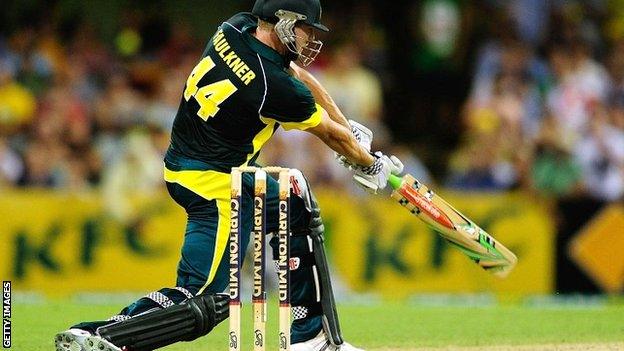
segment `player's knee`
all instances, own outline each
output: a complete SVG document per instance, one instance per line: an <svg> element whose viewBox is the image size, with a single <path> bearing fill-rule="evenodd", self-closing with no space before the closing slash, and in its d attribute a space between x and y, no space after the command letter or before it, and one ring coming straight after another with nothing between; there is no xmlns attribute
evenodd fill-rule
<svg viewBox="0 0 624 351"><path fill-rule="evenodd" d="M188 304L195 319L195 332L187 335L186 341L193 340L208 333L217 325L229 316L229 296L222 294L201 294L182 303L184 304Z"/></svg>

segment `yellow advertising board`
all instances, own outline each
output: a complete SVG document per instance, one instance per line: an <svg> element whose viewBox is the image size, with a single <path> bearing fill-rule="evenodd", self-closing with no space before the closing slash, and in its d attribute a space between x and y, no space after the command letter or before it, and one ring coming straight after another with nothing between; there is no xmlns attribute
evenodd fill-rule
<svg viewBox="0 0 624 351"><path fill-rule="evenodd" d="M95 194L64 195L60 193L42 192L27 192L3 193L0 200L0 271L2 278L12 280L15 290L43 291L49 295L65 295L82 291L148 291L175 284L175 270L184 231L185 219L183 210L161 193L149 200L136 199L140 214L129 223L120 223L107 216L100 197Z"/></svg>
<svg viewBox="0 0 624 351"><path fill-rule="evenodd" d="M554 230L552 221L546 206L520 194L443 193L445 199L491 234L518 256L518 265L506 279L500 279L484 271L456 249L447 244L421 221L393 201L380 196L373 198L353 198L327 193L320 193L319 200L327 230L327 240L331 249L333 264L339 275L349 286L358 291L374 291L389 297L401 297L416 293L434 293L438 292L467 293L491 292L518 295L552 292L554 279Z"/></svg>
<svg viewBox="0 0 624 351"><path fill-rule="evenodd" d="M553 290L553 230L550 215L545 207L521 195L463 194L444 194L445 198L517 254L520 263L507 279L501 280L482 270L457 250L449 246L416 218L390 199L382 196L355 197L349 194L318 190L318 196L326 226L327 244L333 270L352 290L378 293L389 296L400 297L415 293L438 292L464 293L495 292L518 294L547 293ZM128 222L122 223L108 216L100 196L96 193L69 195L44 191L32 192L2 193L0 200L0 271L3 279L11 279L16 290L40 291L50 295L61 296L84 291L116 292L121 291L150 291L175 284L175 273L185 226L185 213L164 193L146 199L134 199L138 215Z"/></svg>
<svg viewBox="0 0 624 351"><path fill-rule="evenodd" d="M619 293L624 291L624 236L624 207L620 204L614 204L604 208L588 223L579 232L569 246L569 253L574 261L605 291L611 293Z"/></svg>

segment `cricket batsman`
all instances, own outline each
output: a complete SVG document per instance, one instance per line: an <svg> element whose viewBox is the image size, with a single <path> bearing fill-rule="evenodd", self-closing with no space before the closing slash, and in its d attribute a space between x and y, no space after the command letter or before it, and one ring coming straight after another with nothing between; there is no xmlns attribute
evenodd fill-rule
<svg viewBox="0 0 624 351"><path fill-rule="evenodd" d="M322 12L319 0L257 0L251 13L238 13L219 26L187 80L173 126L170 145L164 160L164 177L169 194L187 212L187 222L175 286L151 292L106 320L79 323L55 336L56 351L99 350L152 350L180 341L190 341L205 335L228 316L228 295L224 294L229 281L227 245L230 227L230 188L232 167L254 165L261 149L280 126L287 130L303 130L316 136L340 156L340 162L353 169L355 182L374 193L385 187L391 174L398 175L404 167L396 157L389 157L380 152L370 153L372 131L344 117L324 88L304 68L316 58L323 44L314 37L317 31L330 31L320 21ZM298 185L291 190L291 255L298 264L291 267L291 298L293 317L291 328L291 351L335 350L350 351L361 350L344 341L341 334L323 246L323 226L318 205L304 176L295 169L290 180ZM277 233L278 182L270 176L267 180L267 233ZM245 173L242 182L243 207L253 208L253 174ZM252 211L242 211L242 251L248 246L252 227ZM277 261L277 236L270 240L274 257Z"/></svg>

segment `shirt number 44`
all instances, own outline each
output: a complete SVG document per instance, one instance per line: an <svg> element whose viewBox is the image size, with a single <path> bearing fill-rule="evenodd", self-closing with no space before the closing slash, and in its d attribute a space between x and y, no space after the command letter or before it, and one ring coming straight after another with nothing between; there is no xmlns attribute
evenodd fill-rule
<svg viewBox="0 0 624 351"><path fill-rule="evenodd" d="M187 102L193 96L201 107L196 114L205 121L217 114L219 110L218 106L238 90L233 83L228 79L221 80L207 85L200 88L197 85L203 76L216 66L211 56L207 56L194 68L187 80L186 88L184 92L184 97Z"/></svg>

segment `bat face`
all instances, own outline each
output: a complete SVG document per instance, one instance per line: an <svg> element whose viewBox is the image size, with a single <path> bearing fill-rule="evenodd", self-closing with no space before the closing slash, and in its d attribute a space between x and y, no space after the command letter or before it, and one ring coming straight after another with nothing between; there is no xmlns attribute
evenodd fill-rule
<svg viewBox="0 0 624 351"><path fill-rule="evenodd" d="M412 213L418 217L435 230L450 243L483 268L500 277L506 276L513 268L517 262L516 256L481 228L425 186L410 175L405 175L402 179L395 176L389 181L394 190L391 196Z"/></svg>
<svg viewBox="0 0 624 351"><path fill-rule="evenodd" d="M398 200L402 205L412 211L420 212L429 217L441 225L451 230L455 229L454 225L447 215L430 200L435 195L429 191L430 197L425 196L418 192L418 189L421 188L421 184L415 180L415 182L411 184L408 182L404 182L399 189L395 190L405 199Z"/></svg>

